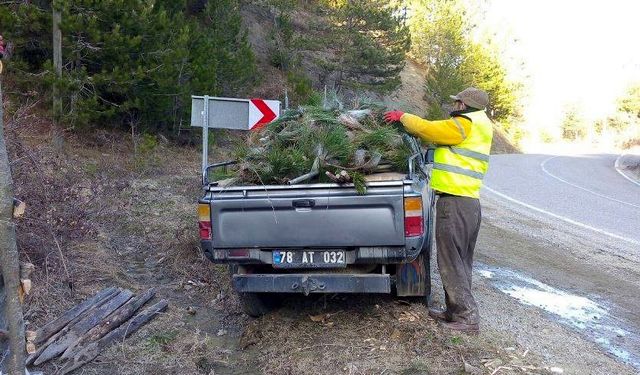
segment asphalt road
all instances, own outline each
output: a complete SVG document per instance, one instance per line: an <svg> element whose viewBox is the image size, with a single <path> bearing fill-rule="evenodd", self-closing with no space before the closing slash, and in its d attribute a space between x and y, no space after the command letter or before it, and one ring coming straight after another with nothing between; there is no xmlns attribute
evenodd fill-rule
<svg viewBox="0 0 640 375"><path fill-rule="evenodd" d="M558 222L581 227L608 237L613 241L620 241L640 249L640 187L622 176L615 170L614 165L617 155L607 154L568 156L530 155L495 155L491 157L490 169L485 179L485 193L494 194L513 203L555 218Z"/></svg>
<svg viewBox="0 0 640 375"><path fill-rule="evenodd" d="M478 276L474 280L485 324L491 327L513 331L519 344L536 351L571 374L639 374L640 367L640 186L620 175L614 166L617 155L599 155L567 156L539 155L492 155L489 170L481 197L483 209L483 222L477 246ZM574 301L587 302L602 309L601 317L584 309ZM567 316L579 316L583 313L589 319L576 325ZM502 298L492 293L493 288L504 293ZM548 291L559 290L558 296L547 296ZM530 285L520 285L517 280L530 280ZM518 313L513 303L523 303Z"/></svg>

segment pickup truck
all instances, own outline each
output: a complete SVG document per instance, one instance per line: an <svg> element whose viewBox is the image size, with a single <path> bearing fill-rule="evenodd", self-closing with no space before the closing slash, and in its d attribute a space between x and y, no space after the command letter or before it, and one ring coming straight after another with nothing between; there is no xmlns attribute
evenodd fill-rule
<svg viewBox="0 0 640 375"><path fill-rule="evenodd" d="M251 316L261 316L272 309L279 296L285 293L299 293L307 296L313 293L391 293L427 302L431 291L430 270L430 256L433 230L434 194L429 186L430 166L427 155L419 152L408 159L408 174L394 180L367 182L366 194L359 194L352 184L340 184L327 183L271 186L242 186L222 187L216 182L208 181L209 172L217 168L224 168L233 162L220 163L207 166L203 174L204 195L199 201L199 230L202 249L207 258L215 263L229 265L233 288L239 295L245 312Z"/></svg>

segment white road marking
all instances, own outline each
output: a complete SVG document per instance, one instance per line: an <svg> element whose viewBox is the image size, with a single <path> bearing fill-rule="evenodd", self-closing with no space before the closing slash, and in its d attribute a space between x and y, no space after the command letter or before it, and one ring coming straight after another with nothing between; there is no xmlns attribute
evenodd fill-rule
<svg viewBox="0 0 640 375"><path fill-rule="evenodd" d="M625 237L579 222L576 221L564 216L559 215L531 205L508 196L493 189L488 187L485 183L484 188L490 192L506 200L517 204L532 210L555 218L585 229L591 230L604 235L620 240L628 242L635 245L640 245L640 241Z"/></svg>
<svg viewBox="0 0 640 375"><path fill-rule="evenodd" d="M636 208L640 209L640 205L638 205L624 201L619 200L596 192L581 186L575 184L561 178L553 174L546 169L546 163L551 160L560 157L558 156L554 156L544 160L540 165L543 172L549 176L559 181L571 186L582 190L602 198Z"/></svg>
<svg viewBox="0 0 640 375"><path fill-rule="evenodd" d="M625 155L624 154L620 154L616 159L614 166L615 170L626 179L635 184L639 186L640 186L640 183L627 175L623 172L621 170L619 167L619 163L621 158Z"/></svg>

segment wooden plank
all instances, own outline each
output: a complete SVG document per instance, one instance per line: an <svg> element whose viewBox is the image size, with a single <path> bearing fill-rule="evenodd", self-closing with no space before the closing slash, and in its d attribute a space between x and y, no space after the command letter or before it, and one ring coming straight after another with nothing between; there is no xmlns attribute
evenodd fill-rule
<svg viewBox="0 0 640 375"><path fill-rule="evenodd" d="M64 367L59 370L58 374L63 375L68 373L80 367L96 358L101 351L113 343L124 339L136 331L142 326L167 308L168 304L167 300L161 300L161 301L143 311L128 322L121 325L116 329L110 332L98 341L91 343L78 352L73 354L73 360L69 360Z"/></svg>
<svg viewBox="0 0 640 375"><path fill-rule="evenodd" d="M106 288L80 304L67 311L63 315L42 327L36 331L36 338L34 341L35 344L40 344L44 342L67 325L70 322L81 314L95 305L100 303L115 293L117 288L112 287L110 288Z"/></svg>
<svg viewBox="0 0 640 375"><path fill-rule="evenodd" d="M46 342L38 346L36 352L29 355L26 361L27 365L32 365L36 359L40 356L45 349L63 335L66 334L73 325L86 317L94 312L96 308L97 308L119 293L120 289L112 288L107 288L110 289L110 293L107 294L97 302L91 306L83 312L74 318L63 327L48 338Z"/></svg>
<svg viewBox="0 0 640 375"><path fill-rule="evenodd" d="M70 344L74 343L77 339L99 323L102 320L129 300L134 294L128 290L124 290L115 296L96 309L90 314L70 327L68 331L54 342L50 344L34 362L35 365L39 365L63 353Z"/></svg>
<svg viewBox="0 0 640 375"><path fill-rule="evenodd" d="M72 357L74 352L79 351L81 347L91 342L96 341L105 335L110 331L116 328L129 319L139 309L155 295L153 287L141 295L133 298L106 318L69 346L60 358L64 359L68 359Z"/></svg>

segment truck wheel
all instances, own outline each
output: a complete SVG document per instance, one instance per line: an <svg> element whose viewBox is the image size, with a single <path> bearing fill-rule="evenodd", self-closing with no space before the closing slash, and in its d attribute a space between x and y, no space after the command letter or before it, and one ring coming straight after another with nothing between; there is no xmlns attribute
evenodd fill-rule
<svg viewBox="0 0 640 375"><path fill-rule="evenodd" d="M236 292L239 298L243 311L248 315L252 317L259 317L267 314L278 307L280 300L278 295L267 293L246 293ZM231 277L238 272L238 265L234 264L229 264L229 273Z"/></svg>
<svg viewBox="0 0 640 375"><path fill-rule="evenodd" d="M426 286L425 284L426 296L415 297L420 300L416 302L424 303L423 304L428 307L431 301L431 287L432 289L431 280L431 270L430 263L431 253L430 248L426 249L423 249L423 256L424 264L427 276L426 279Z"/></svg>
<svg viewBox="0 0 640 375"><path fill-rule="evenodd" d="M428 307L431 302L431 278L430 265L430 261L429 257L425 256L424 258L424 262L427 275L425 282L425 286L426 294L425 296L416 296L398 297L408 301L412 303L418 303L423 304ZM392 292L396 294L397 290Z"/></svg>
<svg viewBox="0 0 640 375"><path fill-rule="evenodd" d="M435 233L434 223L435 213L435 207L433 204L429 209L428 219L425 224L425 233L428 234L428 239L423 246L421 253L423 254L424 265L427 275L425 288L427 292L425 296L419 297L424 304L428 307L431 302L431 291L432 287L431 276L431 258ZM432 202L435 201L435 195L433 191L431 196Z"/></svg>
<svg viewBox="0 0 640 375"><path fill-rule="evenodd" d="M271 294L255 293L238 293L241 304L244 312L248 315L252 317L259 317L267 314L277 307L278 303L276 296Z"/></svg>

